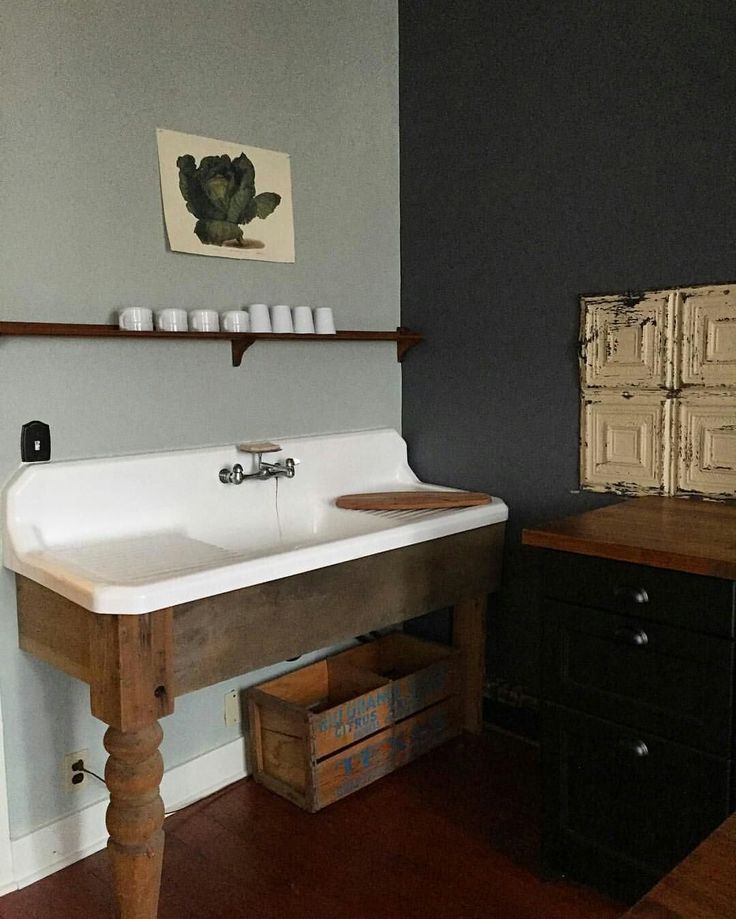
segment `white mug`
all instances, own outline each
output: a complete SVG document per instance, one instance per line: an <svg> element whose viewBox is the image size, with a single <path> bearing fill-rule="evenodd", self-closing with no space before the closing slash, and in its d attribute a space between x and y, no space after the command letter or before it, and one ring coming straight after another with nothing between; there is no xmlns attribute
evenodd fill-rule
<svg viewBox="0 0 736 919"><path fill-rule="evenodd" d="M189 323L191 331L208 332L215 332L219 331L219 317L216 310L200 309L196 310L192 310L189 315Z"/></svg>
<svg viewBox="0 0 736 919"><path fill-rule="evenodd" d="M294 332L301 334L311 334L315 332L314 320L311 308L308 306L295 306L293 309L293 318Z"/></svg>
<svg viewBox="0 0 736 919"><path fill-rule="evenodd" d="M271 320L273 332L281 334L290 333L294 332L291 310L290 306L284 304L280 304L271 307Z"/></svg>
<svg viewBox="0 0 736 919"><path fill-rule="evenodd" d="M119 328L128 331L153 331L153 314L151 309L139 307L130 307L124 309L119 312Z"/></svg>
<svg viewBox="0 0 736 919"><path fill-rule="evenodd" d="M336 332L333 313L332 309L327 307L317 307L314 312L315 330L317 334L335 334Z"/></svg>
<svg viewBox="0 0 736 919"><path fill-rule="evenodd" d="M188 317L185 309L169 308L158 311L156 315L156 327L159 331L176 332L185 332L188 328Z"/></svg>
<svg viewBox="0 0 736 919"><path fill-rule="evenodd" d="M247 332L250 325L249 314L243 310L231 310L221 313L221 327L223 331L238 333Z"/></svg>
<svg viewBox="0 0 736 919"><path fill-rule="evenodd" d="M257 304L252 304L248 307L248 311L250 320L250 331L256 333L271 333L271 323L268 305L259 303Z"/></svg>

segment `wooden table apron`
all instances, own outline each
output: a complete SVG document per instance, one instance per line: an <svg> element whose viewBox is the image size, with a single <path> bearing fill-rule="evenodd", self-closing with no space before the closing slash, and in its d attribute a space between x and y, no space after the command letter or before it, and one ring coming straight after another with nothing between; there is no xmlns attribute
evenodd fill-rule
<svg viewBox="0 0 736 919"><path fill-rule="evenodd" d="M454 607L453 641L463 652L462 699L465 729L477 732L481 728L485 646L485 606L487 594L498 586L505 525L496 524L140 615L94 614L24 576L17 576L20 648L90 685L91 713L109 726L103 742L109 755L104 775L111 799L107 814L108 850L121 919L156 919L164 844L164 808L158 791L164 767L159 748L163 734L158 720L173 712L176 697L245 673L442 607Z"/></svg>

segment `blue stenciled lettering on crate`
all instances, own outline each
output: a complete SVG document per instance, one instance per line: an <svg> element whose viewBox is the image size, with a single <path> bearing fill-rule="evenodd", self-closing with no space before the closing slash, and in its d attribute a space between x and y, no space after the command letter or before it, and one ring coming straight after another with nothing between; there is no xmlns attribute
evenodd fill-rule
<svg viewBox="0 0 736 919"><path fill-rule="evenodd" d="M319 733L335 732L335 736L339 737L351 730L347 726L353 724L353 731L357 723L367 727L369 722L364 719L372 714L377 718L377 709L389 703L391 699L391 687L386 687L345 703L324 713L319 723L318 728ZM337 733L338 727L343 733Z"/></svg>
<svg viewBox="0 0 736 919"><path fill-rule="evenodd" d="M335 797L340 798L361 787L379 776L391 771L395 766L409 760L442 741L447 735L450 728L450 724L447 712L435 712L431 717L413 724L408 730L393 732L365 746L360 750L344 757L338 763L342 773L335 791Z"/></svg>
<svg viewBox="0 0 736 919"><path fill-rule="evenodd" d="M385 755L387 751L393 754L402 754L416 747L444 736L450 727L446 712L437 712L430 719L413 724L408 732L392 734L364 747L362 750L342 758L341 763L343 774L347 776L353 774L356 770L369 768L378 754Z"/></svg>
<svg viewBox="0 0 736 919"><path fill-rule="evenodd" d="M357 740L371 733L379 728L378 716L378 712L375 710L344 723L335 725L334 730L334 737L341 739Z"/></svg>
<svg viewBox="0 0 736 919"><path fill-rule="evenodd" d="M393 704L394 716L397 720L425 707L438 697L447 694L449 673L447 665L443 663L439 666L434 666L417 673L410 678L401 680L394 683L393 692Z"/></svg>
<svg viewBox="0 0 736 919"><path fill-rule="evenodd" d="M341 761L342 770L344 775L350 775L359 769L367 769L372 765L376 757L380 755L384 755L389 748L394 737L383 737L375 742L366 746L361 750L356 753L343 757Z"/></svg>
<svg viewBox="0 0 736 919"><path fill-rule="evenodd" d="M397 733L392 739L393 753L399 760L406 754L413 756L418 755L425 750L430 748L441 741L448 733L450 725L446 712L437 712L429 719L413 724L409 730Z"/></svg>
<svg viewBox="0 0 736 919"><path fill-rule="evenodd" d="M420 743L445 733L449 728L449 724L446 712L438 712L430 719L421 723L414 725L411 732L411 739L412 743Z"/></svg>

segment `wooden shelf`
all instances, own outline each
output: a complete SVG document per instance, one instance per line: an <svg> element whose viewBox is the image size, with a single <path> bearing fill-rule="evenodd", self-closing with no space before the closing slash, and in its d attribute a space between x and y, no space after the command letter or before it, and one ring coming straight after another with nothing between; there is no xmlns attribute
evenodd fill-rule
<svg viewBox="0 0 736 919"><path fill-rule="evenodd" d="M396 331L340 331L331 335L310 334L244 333L218 332L165 332L157 331L143 332L120 330L117 325L0 321L0 336L94 337L183 340L231 341L232 366L240 366L244 354L250 346L259 341L298 342L337 342L354 341L375 342L386 341L397 343L397 359L400 363L408 351L422 341L422 336L400 326Z"/></svg>

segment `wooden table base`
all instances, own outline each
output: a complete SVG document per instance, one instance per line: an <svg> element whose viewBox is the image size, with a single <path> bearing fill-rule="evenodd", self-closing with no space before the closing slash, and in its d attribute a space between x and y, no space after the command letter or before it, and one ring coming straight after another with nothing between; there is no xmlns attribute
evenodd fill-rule
<svg viewBox="0 0 736 919"><path fill-rule="evenodd" d="M487 527L141 615L99 615L82 608L38 584L17 575L20 647L90 685L91 713L109 726L104 741L109 757L104 774L111 799L107 814L109 855L121 919L157 919L164 845L164 808L159 791L164 768L159 749L163 734L158 720L174 711L175 697L262 667L449 605L455 608L453 643L461 650L463 723L466 731L481 731L484 675L486 595L499 585L504 524Z"/></svg>

